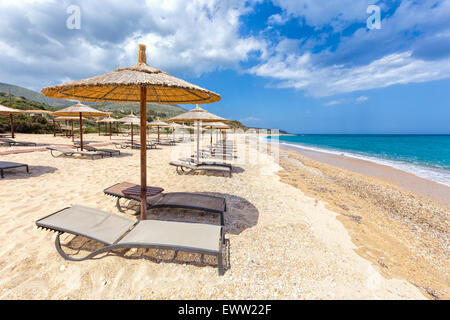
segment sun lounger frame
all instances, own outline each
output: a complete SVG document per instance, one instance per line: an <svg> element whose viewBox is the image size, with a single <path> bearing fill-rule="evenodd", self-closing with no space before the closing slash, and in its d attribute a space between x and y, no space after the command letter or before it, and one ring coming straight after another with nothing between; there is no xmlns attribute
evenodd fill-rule
<svg viewBox="0 0 450 320"><path fill-rule="evenodd" d="M103 158L104 154L102 153L83 152L81 151L60 149L59 148L47 147L48 150L50 150L51 154L54 158L57 158L63 156L70 156L70 157L76 154L83 155L81 156L91 157L92 160L94 160L96 156ZM57 152L61 153L59 155L55 155L53 152Z"/></svg>
<svg viewBox="0 0 450 320"><path fill-rule="evenodd" d="M207 164L202 165L192 164L185 162L177 161L179 162L170 162L169 164L176 167L176 170L178 174L189 174L193 173L197 171L205 171L216 172L227 173L230 178L232 177L232 168L223 166L215 165L205 165ZM215 166L216 168L213 167Z"/></svg>
<svg viewBox="0 0 450 320"><path fill-rule="evenodd" d="M128 141L124 142L120 142L122 143L114 142L113 143L117 149L128 149L126 148L135 149L140 149L140 144L138 143L132 143ZM147 143L147 150L154 149L158 148L157 147L157 145L153 143Z"/></svg>
<svg viewBox="0 0 450 320"><path fill-rule="evenodd" d="M226 201L223 197L223 207L219 210L215 210L210 208L195 206L181 205L183 204L176 205L160 204L158 200L153 204L148 204L148 209L165 208L175 208L193 210L197 210L206 212L211 213L216 213L220 215L220 222L223 227L225 225L224 218L224 214L227 209L226 205ZM117 198L117 207L120 208L120 204L119 203L120 199L126 199L131 200L140 201L140 199L136 197L128 196L119 193L113 192L109 190L116 186L120 185L122 183L118 183L103 190L106 195ZM195 196L195 193L187 193L177 192L174 194L183 194ZM161 197L172 193L162 193ZM207 197L213 197L212 195ZM215 198L220 198L219 196Z"/></svg>
<svg viewBox="0 0 450 320"><path fill-rule="evenodd" d="M16 141L12 139L6 138L0 138L0 142L4 144L8 144L10 147L13 146L32 146L36 147L37 145L36 143L32 142L28 142Z"/></svg>
<svg viewBox="0 0 450 320"><path fill-rule="evenodd" d="M172 250L175 251L183 251L201 254L212 255L217 257L218 265L218 272L221 277L224 273L223 258L223 248L226 241L224 231L224 227L220 226L219 251L214 251L206 249L172 245L153 243L144 244L132 243L121 244L120 241L137 227L141 221L138 221L131 226L128 231L123 234L114 241L114 243L110 244L94 237L89 235L58 227L51 227L40 222L63 211L70 209L72 207L67 207L40 219L35 222L36 226L41 229L58 233L55 240L55 246L58 253L65 259L69 261L78 262L84 261L92 258L100 254L118 249L129 249L136 248ZM80 236L105 244L105 246L92 252L86 256L81 258L74 258L65 253L61 246L60 237L65 233ZM168 222L174 225L180 222ZM150 223L151 220L144 220Z"/></svg>
<svg viewBox="0 0 450 320"><path fill-rule="evenodd" d="M2 163L6 163L10 164L10 166L2 167L0 167L0 178L3 179L4 177L4 170L6 169L10 169L24 167L26 168L26 172L29 173L29 166L26 164L19 163L7 162L1 162L0 160L0 164Z"/></svg>
<svg viewBox="0 0 450 320"><path fill-rule="evenodd" d="M112 156L117 153L119 155L121 154L120 150L107 149L99 148L92 146L87 145L83 147L85 150L94 152L103 153L110 155L110 157L114 157ZM78 149L80 147L77 147L77 151Z"/></svg>

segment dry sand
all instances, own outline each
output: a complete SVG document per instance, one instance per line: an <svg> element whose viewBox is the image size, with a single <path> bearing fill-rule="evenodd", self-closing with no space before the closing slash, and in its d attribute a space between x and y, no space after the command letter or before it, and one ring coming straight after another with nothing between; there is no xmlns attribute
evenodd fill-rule
<svg viewBox="0 0 450 320"><path fill-rule="evenodd" d="M226 197L228 210L225 216L226 236L229 240L229 267L223 277L218 276L215 258L207 257L202 261L200 255L157 250L124 250L83 262L69 262L60 257L54 247L55 234L37 229L33 221L70 205L80 204L123 215L118 210L114 199L103 194L103 189L122 181L139 183L139 152L127 150L122 157L96 160L65 158L52 158L49 151L6 155L0 155L0 161L29 163L31 172L28 176L23 169L17 169L5 174L5 179L0 180L0 247L0 299L424 299L423 291L400 276L393 277L380 271L379 265L357 253L359 249L336 212L331 211L324 202L306 195L296 187L281 181L278 172L282 169L272 156L259 152L257 161L238 163L232 178L204 174L181 176L168 163L171 159L172 147L162 147L158 150L148 150L148 185L163 187L167 192L178 191L202 192ZM218 222L209 215L186 211L180 212L168 210L163 212L152 212L149 218ZM84 255L97 245L80 237L62 236L67 252ZM65 144L70 143L69 139L47 135L27 135L19 134L17 140ZM109 142L109 138L89 134L86 141ZM239 142L238 154L242 156L253 149ZM137 206L135 202L122 202L131 214ZM11 149L1 147L0 152Z"/></svg>

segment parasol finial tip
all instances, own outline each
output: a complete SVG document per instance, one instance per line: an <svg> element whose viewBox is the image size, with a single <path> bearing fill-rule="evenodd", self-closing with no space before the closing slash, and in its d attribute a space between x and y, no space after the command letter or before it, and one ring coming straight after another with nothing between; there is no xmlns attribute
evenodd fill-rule
<svg viewBox="0 0 450 320"><path fill-rule="evenodd" d="M139 44L139 55L138 62L141 63L146 63L146 45L143 44Z"/></svg>

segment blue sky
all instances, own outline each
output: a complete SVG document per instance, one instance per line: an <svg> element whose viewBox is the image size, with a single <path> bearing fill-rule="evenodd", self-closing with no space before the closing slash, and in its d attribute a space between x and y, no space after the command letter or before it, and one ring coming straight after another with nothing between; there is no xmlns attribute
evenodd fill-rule
<svg viewBox="0 0 450 320"><path fill-rule="evenodd" d="M147 44L149 64L222 95L222 101L204 107L210 111L227 118L240 120L248 126L278 128L297 133L450 133L450 0L385 0L327 0L219 1L213 0L81 1L25 0L18 2L0 0L0 82L10 83L38 90L45 86L92 76L135 64L138 42ZM81 30L71 30L66 27L69 5L78 5L81 11ZM367 29L368 5L378 5L381 10L381 29Z"/></svg>

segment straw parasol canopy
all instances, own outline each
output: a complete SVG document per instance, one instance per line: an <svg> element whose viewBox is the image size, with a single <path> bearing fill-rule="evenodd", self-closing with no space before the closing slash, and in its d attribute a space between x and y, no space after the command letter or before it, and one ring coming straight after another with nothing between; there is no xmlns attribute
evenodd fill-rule
<svg viewBox="0 0 450 320"><path fill-rule="evenodd" d="M141 186L140 196L141 202L141 219L146 219L147 205L147 164L146 126L147 102L154 102L164 104L177 104L208 103L219 101L222 97L215 93L174 77L162 71L147 65L146 52L146 46L141 44L139 48L139 54L138 63L132 67L118 69L112 72L83 80L74 81L42 89L42 93L48 97L68 99L77 99L88 101L131 102L140 102L140 130L141 146L140 150Z"/></svg>
<svg viewBox="0 0 450 320"><path fill-rule="evenodd" d="M54 120L57 121L78 121L80 120L79 117L55 117ZM88 119L83 117L83 120L87 120Z"/></svg>
<svg viewBox="0 0 450 320"><path fill-rule="evenodd" d="M7 107L2 105L0 105L0 115L5 115L10 117L10 125L11 135L13 139L15 137L14 133L13 114L20 114L24 113L24 111Z"/></svg>
<svg viewBox="0 0 450 320"><path fill-rule="evenodd" d="M48 97L87 101L132 102L140 101L141 96L140 87L147 87L145 98L147 102L167 104L199 104L216 102L221 99L220 95L172 76L167 73L147 65L145 55L145 46L140 45L140 56L141 60L135 66L127 68L120 68L110 73L82 80L70 82L55 86L44 88L41 92Z"/></svg>
<svg viewBox="0 0 450 320"><path fill-rule="evenodd" d="M213 114L203 109L197 104L196 108L182 114L169 119L169 122L197 122L197 162L200 162L199 156L200 150L200 122L206 122L210 123L219 122L227 122L228 120Z"/></svg>
<svg viewBox="0 0 450 320"><path fill-rule="evenodd" d="M228 130L232 128L228 125L224 123L220 122L214 122L212 123L208 123L204 125L204 127L211 130L210 135L211 133L210 140L211 145L213 141L213 129L224 130ZM218 137L216 133L216 140L218 140Z"/></svg>
<svg viewBox="0 0 450 320"><path fill-rule="evenodd" d="M104 117L108 115L104 112L100 111L88 106L81 104L79 101L77 104L55 112L50 115L57 117L62 116L78 116L80 124L80 143L81 151L83 151L83 132L82 127L83 116L90 117Z"/></svg>
<svg viewBox="0 0 450 320"><path fill-rule="evenodd" d="M54 122L57 121L68 121L71 123L71 127L67 127L70 129L71 133L72 141L74 141L74 126L73 124L76 120L76 122L80 121L80 118L78 117L72 117L64 116L66 117L61 116L63 117L57 117L53 118L53 128L54 136L56 136L56 130ZM86 118L82 118L82 120L87 120ZM80 127L80 132L82 131L81 128L81 124Z"/></svg>
<svg viewBox="0 0 450 320"><path fill-rule="evenodd" d="M126 117L119 120L120 122L131 125L131 141L133 145L134 137L134 125L140 126L141 124L141 119L134 115L132 111L131 110L131 114Z"/></svg>
<svg viewBox="0 0 450 320"><path fill-rule="evenodd" d="M99 128L99 136L101 131L100 124L103 123L106 125L106 133L107 135L108 127L109 124L109 135L111 140L112 138L112 124L120 122L119 120L111 117L109 117L107 118L101 119L97 121Z"/></svg>
<svg viewBox="0 0 450 320"><path fill-rule="evenodd" d="M158 119L152 122L148 123L148 126L155 127L169 127L171 126L167 123L162 121L158 118Z"/></svg>
<svg viewBox="0 0 450 320"><path fill-rule="evenodd" d="M228 125L224 123L220 122L215 122L211 123L208 123L203 126L209 129L216 129L225 130L230 129L232 128Z"/></svg>
<svg viewBox="0 0 450 320"><path fill-rule="evenodd" d="M0 115L20 114L25 112L22 110L20 110L11 108L1 105L0 106Z"/></svg>
<svg viewBox="0 0 450 320"><path fill-rule="evenodd" d="M78 116L81 112L83 116L88 117L104 117L108 115L107 113L98 110L80 103L79 101L76 105L71 106L64 109L59 110L52 113L53 116Z"/></svg>
<svg viewBox="0 0 450 320"><path fill-rule="evenodd" d="M158 119L152 122L148 123L148 126L155 127L157 127L158 135L158 143L160 140L160 127L167 128L171 126L165 122L161 121L158 117Z"/></svg>
<svg viewBox="0 0 450 320"><path fill-rule="evenodd" d="M119 119L111 118L113 117L109 117L107 118L102 119L98 120L97 119L97 123L112 123L119 122Z"/></svg>
<svg viewBox="0 0 450 320"><path fill-rule="evenodd" d="M197 104L196 108L187 112L174 117L169 119L168 121L171 122L185 123L186 122L195 122L199 121L204 122L227 122L228 120L213 114L203 109L198 105Z"/></svg>
<svg viewBox="0 0 450 320"><path fill-rule="evenodd" d="M24 113L33 115L34 114L49 114L53 113L52 111L44 110L36 109L38 110L25 110Z"/></svg>

